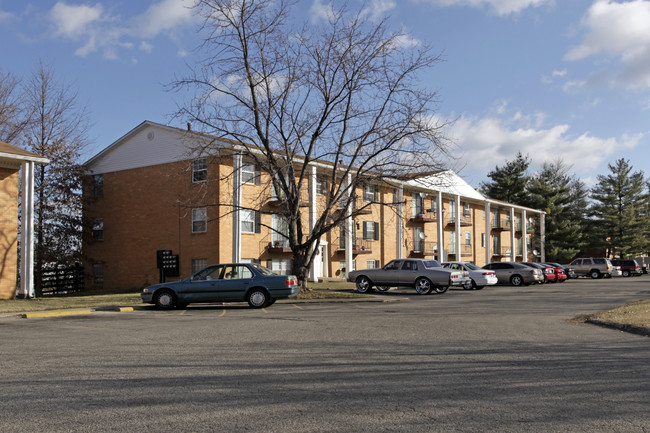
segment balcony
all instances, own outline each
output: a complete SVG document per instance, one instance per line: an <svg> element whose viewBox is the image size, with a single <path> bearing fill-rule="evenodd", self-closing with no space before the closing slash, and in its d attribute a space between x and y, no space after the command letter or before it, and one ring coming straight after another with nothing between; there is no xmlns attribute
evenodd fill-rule
<svg viewBox="0 0 650 433"><path fill-rule="evenodd" d="M423 212L415 214L412 218L409 219L410 222L421 223L433 222L437 221L437 213L431 210L428 210Z"/></svg>
<svg viewBox="0 0 650 433"><path fill-rule="evenodd" d="M493 247L491 252L493 257L510 257L513 250L509 247Z"/></svg>
<svg viewBox="0 0 650 433"><path fill-rule="evenodd" d="M372 245L373 241L369 240L354 240L352 247L352 255L363 254L372 254ZM345 253L345 245L340 243L339 242L339 247L336 252L341 254Z"/></svg>
<svg viewBox="0 0 650 433"><path fill-rule="evenodd" d="M497 220L492 219L491 223L492 225L491 229L494 231L509 231L512 229L512 225L510 220L506 218L501 218Z"/></svg>
<svg viewBox="0 0 650 433"><path fill-rule="evenodd" d="M281 240L275 240L268 243L267 249L269 253L288 253L292 252L292 251L289 245L289 242L286 238Z"/></svg>
<svg viewBox="0 0 650 433"><path fill-rule="evenodd" d="M367 202L361 199L356 199L353 203L352 212L358 215L367 215L372 214L371 203ZM338 217L341 213L344 213L346 209L344 207L340 207L331 213L334 217Z"/></svg>
<svg viewBox="0 0 650 433"><path fill-rule="evenodd" d="M286 201L286 196L282 193L278 194L274 192L272 196L266 201L266 206L273 208L279 208L283 206ZM299 207L305 207L309 206L309 200L308 191L303 188L300 192L299 201L298 203Z"/></svg>
<svg viewBox="0 0 650 433"><path fill-rule="evenodd" d="M426 241L422 240L413 243L413 248L410 252L411 257L419 257L434 256L436 253L435 249L436 247L436 242L432 241Z"/></svg>

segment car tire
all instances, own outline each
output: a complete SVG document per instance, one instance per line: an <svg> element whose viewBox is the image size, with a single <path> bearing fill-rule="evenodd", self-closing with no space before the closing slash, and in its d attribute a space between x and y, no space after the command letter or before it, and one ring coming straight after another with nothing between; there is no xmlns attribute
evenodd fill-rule
<svg viewBox="0 0 650 433"><path fill-rule="evenodd" d="M156 292L154 295L153 301L157 308L164 310L172 309L176 306L177 302L177 298L174 292L168 289L164 289Z"/></svg>
<svg viewBox="0 0 650 433"><path fill-rule="evenodd" d="M421 295L426 295L431 293L432 289L432 284L430 280L424 277L419 277L415 282L415 288L417 293Z"/></svg>
<svg viewBox="0 0 650 433"><path fill-rule="evenodd" d="M250 307L255 308L263 308L270 305L270 297L266 290L261 288L255 288L250 290L247 296L247 301Z"/></svg>
<svg viewBox="0 0 650 433"><path fill-rule="evenodd" d="M449 288L449 286L436 286L435 288L434 286L434 291L438 294L442 294L446 292Z"/></svg>
<svg viewBox="0 0 650 433"><path fill-rule="evenodd" d="M366 293L372 290L372 283L370 279L368 277L364 276L359 276L356 280L356 288L357 292L362 293Z"/></svg>
<svg viewBox="0 0 650 433"><path fill-rule="evenodd" d="M379 291L384 292L389 290L391 288L388 286L378 286L375 288Z"/></svg>
<svg viewBox="0 0 650 433"><path fill-rule="evenodd" d="M519 275L514 275L510 278L510 282L512 286L517 286L515 287L522 286L524 283L523 278Z"/></svg>
<svg viewBox="0 0 650 433"><path fill-rule="evenodd" d="M622 272L622 276L625 277L629 277L631 276L630 271L626 270L625 270Z"/></svg>
<svg viewBox="0 0 650 433"><path fill-rule="evenodd" d="M597 270L591 270L589 273L590 278L594 279L598 279L603 277L602 276L601 273Z"/></svg>

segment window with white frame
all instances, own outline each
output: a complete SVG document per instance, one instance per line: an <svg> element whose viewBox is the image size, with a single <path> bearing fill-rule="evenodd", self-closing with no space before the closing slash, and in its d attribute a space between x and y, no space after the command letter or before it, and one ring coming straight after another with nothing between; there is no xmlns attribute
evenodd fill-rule
<svg viewBox="0 0 650 433"><path fill-rule="evenodd" d="M341 260L340 263L340 272L342 276L347 276L346 262L345 260ZM352 268L350 271L350 272L356 270L356 260L352 260Z"/></svg>
<svg viewBox="0 0 650 433"><path fill-rule="evenodd" d="M466 217L470 217L471 215L471 207L470 203L466 202L464 202L462 203L463 209L463 216Z"/></svg>
<svg viewBox="0 0 650 433"><path fill-rule="evenodd" d="M289 259L269 259L267 262L267 267L271 270L280 275L290 275L292 266L292 261Z"/></svg>
<svg viewBox="0 0 650 433"><path fill-rule="evenodd" d="M207 208L196 208L192 210L192 233L201 233L207 231Z"/></svg>
<svg viewBox="0 0 650 433"><path fill-rule="evenodd" d="M412 218L415 218L419 216L424 214L424 200L423 193L412 193Z"/></svg>
<svg viewBox="0 0 650 433"><path fill-rule="evenodd" d="M481 235L481 247L485 247L486 245L486 235L487 234L483 233Z"/></svg>
<svg viewBox="0 0 650 433"><path fill-rule="evenodd" d="M250 209L244 209L240 211L241 225L241 229L242 233L254 233L259 232L257 228L258 212Z"/></svg>
<svg viewBox="0 0 650 433"><path fill-rule="evenodd" d="M378 186L376 185L364 185L364 192L363 190L364 197L364 201L367 202L374 202L378 201Z"/></svg>
<svg viewBox="0 0 650 433"><path fill-rule="evenodd" d="M256 182L256 177L255 164L246 163L242 164L241 171L241 175L242 183L248 183L255 184Z"/></svg>
<svg viewBox="0 0 650 433"><path fill-rule="evenodd" d="M449 222L455 222L456 220L456 201L454 200L450 200L449 203Z"/></svg>
<svg viewBox="0 0 650 433"><path fill-rule="evenodd" d="M275 246L285 248L289 247L288 238L289 231L289 227L288 220L284 216L277 214L272 214L272 241Z"/></svg>
<svg viewBox="0 0 650 433"><path fill-rule="evenodd" d="M370 221L363 221L363 240L379 240L379 223Z"/></svg>
<svg viewBox="0 0 650 433"><path fill-rule="evenodd" d="M449 249L450 254L456 254L457 250L456 239L456 232L457 231L454 230L450 231L450 251Z"/></svg>
<svg viewBox="0 0 650 433"><path fill-rule="evenodd" d="M207 180L207 161L205 157L203 158L199 158L192 161L192 182L202 182Z"/></svg>
<svg viewBox="0 0 650 433"><path fill-rule="evenodd" d="M471 246L471 233L470 231L466 231L465 234L465 246Z"/></svg>
<svg viewBox="0 0 650 433"><path fill-rule="evenodd" d="M316 178L316 190L317 194L321 194L324 195L328 193L328 180L327 176L323 175L317 175Z"/></svg>
<svg viewBox="0 0 650 433"><path fill-rule="evenodd" d="M192 274L193 274L207 267L207 259L205 258L196 258L192 260L191 264L192 268Z"/></svg>
<svg viewBox="0 0 650 433"><path fill-rule="evenodd" d="M367 260L366 263L366 269L375 269L380 267L380 263L379 260Z"/></svg>

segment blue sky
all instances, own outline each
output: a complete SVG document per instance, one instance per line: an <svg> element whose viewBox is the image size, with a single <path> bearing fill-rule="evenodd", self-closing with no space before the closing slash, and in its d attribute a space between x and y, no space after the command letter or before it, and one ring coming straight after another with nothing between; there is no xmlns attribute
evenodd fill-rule
<svg viewBox="0 0 650 433"><path fill-rule="evenodd" d="M438 117L456 120L446 133L456 144L454 167L470 183L476 187L494 167L514 158L518 150L532 159L533 169L545 162L561 158L590 186L618 158L630 159L635 169L650 173L650 0L619 1L607 0L372 0L348 2L352 9L364 7L375 20L388 15L391 26L409 33L409 43L430 45L444 60L422 78L422 85L438 90ZM0 0L0 52L3 70L27 79L41 60L52 65L57 76L77 91L79 99L89 108L92 125L86 160L144 120L166 123L183 96L165 91L164 85L185 74L200 41L189 0L133 0L50 1ZM328 0L302 0L298 11L305 20L318 20L327 9Z"/></svg>

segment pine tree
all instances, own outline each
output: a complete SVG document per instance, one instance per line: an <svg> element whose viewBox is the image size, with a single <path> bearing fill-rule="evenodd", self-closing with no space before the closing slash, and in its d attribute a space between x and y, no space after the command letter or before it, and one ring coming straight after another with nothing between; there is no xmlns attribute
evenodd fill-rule
<svg viewBox="0 0 650 433"><path fill-rule="evenodd" d="M526 188L530 177L527 173L530 162L528 156L524 157L519 151L516 156L515 160L509 161L502 167L498 166L487 175L493 181L481 183L480 188L481 192L489 197L497 200L501 200L516 204L524 205L528 205Z"/></svg>
<svg viewBox="0 0 650 433"><path fill-rule="evenodd" d="M560 160L550 163L544 163L542 170L530 179L527 190L528 194L527 202L529 206L546 211L545 222L545 248L546 256L549 260L557 262L568 262L582 250L586 244L585 236L583 232L583 222L585 217L587 205L587 192L583 182L568 174L568 167Z"/></svg>
<svg viewBox="0 0 650 433"><path fill-rule="evenodd" d="M648 216L648 184L642 171L632 173L632 167L627 160L619 159L614 165L608 164L611 174L597 176L598 183L591 189L591 198L593 203L590 209L591 220L591 245L596 248L605 248L608 255L621 258L636 255L647 250L648 246L647 234Z"/></svg>

